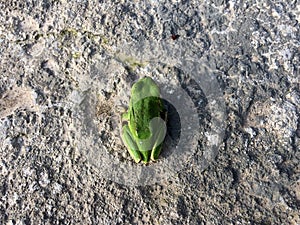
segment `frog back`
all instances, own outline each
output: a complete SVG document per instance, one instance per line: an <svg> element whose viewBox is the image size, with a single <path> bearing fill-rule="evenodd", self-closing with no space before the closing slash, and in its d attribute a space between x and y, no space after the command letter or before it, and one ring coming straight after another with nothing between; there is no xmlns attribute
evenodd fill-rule
<svg viewBox="0 0 300 225"><path fill-rule="evenodd" d="M147 138L151 136L151 132L149 126L151 120L156 117L161 117L161 114L164 110L164 106L162 101L160 97L160 92L159 88L153 80L148 77L143 78L133 85L132 89L130 106L131 104L131 111L130 115L132 123L130 125L132 130L136 131L134 133L138 138L143 139Z"/></svg>

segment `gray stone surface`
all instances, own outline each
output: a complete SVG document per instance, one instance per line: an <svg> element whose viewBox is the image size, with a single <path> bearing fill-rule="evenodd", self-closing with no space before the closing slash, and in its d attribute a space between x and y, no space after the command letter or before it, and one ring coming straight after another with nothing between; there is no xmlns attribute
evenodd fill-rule
<svg viewBox="0 0 300 225"><path fill-rule="evenodd" d="M300 116L299 39L300 5L298 1L225 1L221 0L201 1L69 1L46 0L42 1L0 1L0 215L0 224L300 224ZM188 142L186 154L179 155L166 151L157 163L146 165L135 165L124 148L119 136L121 112L128 103L130 87L133 81L142 76L151 76L171 93L178 87L186 93L188 100L184 108L194 107L199 121L199 127L193 135L197 142L195 146ZM176 130L174 114L168 122L169 138L180 137ZM213 80L204 80L206 75ZM156 175L161 168L161 177ZM145 178L147 170L151 176ZM219 99L212 93L219 93Z"/></svg>

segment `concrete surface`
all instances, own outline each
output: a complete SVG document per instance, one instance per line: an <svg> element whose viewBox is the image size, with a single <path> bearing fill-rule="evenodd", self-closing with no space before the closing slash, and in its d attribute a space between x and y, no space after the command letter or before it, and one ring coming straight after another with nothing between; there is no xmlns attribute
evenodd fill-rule
<svg viewBox="0 0 300 225"><path fill-rule="evenodd" d="M300 5L298 1L236 1L230 0L192 1L86 1L44 0L40 1L1 1L0 6L0 218L0 224L292 224L300 224L299 210L300 206L300 86L299 69ZM143 76L151 76L160 85L169 110L168 131L164 150L158 162L147 165L135 164L128 154L120 138L120 116L128 104L130 87L135 80Z"/></svg>

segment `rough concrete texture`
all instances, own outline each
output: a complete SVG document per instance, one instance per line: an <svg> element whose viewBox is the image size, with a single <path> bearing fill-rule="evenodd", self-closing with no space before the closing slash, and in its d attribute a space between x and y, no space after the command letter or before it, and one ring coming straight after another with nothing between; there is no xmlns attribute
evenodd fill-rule
<svg viewBox="0 0 300 225"><path fill-rule="evenodd" d="M93 1L81 0L73 1L57 0L27 1L0 1L0 163L0 224L295 224L300 224L300 89L299 66L300 8L299 1L227 0L195 1ZM152 166L134 165L119 137L119 117L124 106L128 104L130 87L133 81L145 75L151 76L159 83L181 87L191 97L200 121L195 152L188 159L181 155L177 160L185 165L158 182L127 185L128 181L136 179L135 174L123 174L123 181L119 182L102 173L102 166L110 167L110 162L98 157L96 164L92 159L102 152L113 157L124 171L131 167L148 169ZM213 122L213 112L205 112L206 106L213 103L206 92L201 92L210 82L200 88L195 84L200 81L183 71L180 63L185 60L195 63L203 59L211 77L219 82L224 105L224 132L218 144L218 155L201 167L207 143L216 140L207 134ZM131 54L119 54L127 43L137 43ZM167 154L154 164L161 168L169 161ZM168 128L173 135L175 120L171 117ZM148 57L156 58L155 63L149 63ZM161 43L169 48L159 48Z"/></svg>

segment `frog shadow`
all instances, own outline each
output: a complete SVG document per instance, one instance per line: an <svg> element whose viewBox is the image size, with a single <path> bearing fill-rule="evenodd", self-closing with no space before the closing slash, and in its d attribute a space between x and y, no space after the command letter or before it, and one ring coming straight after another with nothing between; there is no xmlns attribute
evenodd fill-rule
<svg viewBox="0 0 300 225"><path fill-rule="evenodd" d="M179 114L176 109L171 103L164 99L163 100L163 105L164 103L166 110L167 108L167 131L163 145L161 155L162 158L168 158L172 153L172 149L176 147L178 144L180 139L181 131L181 125L180 118Z"/></svg>

